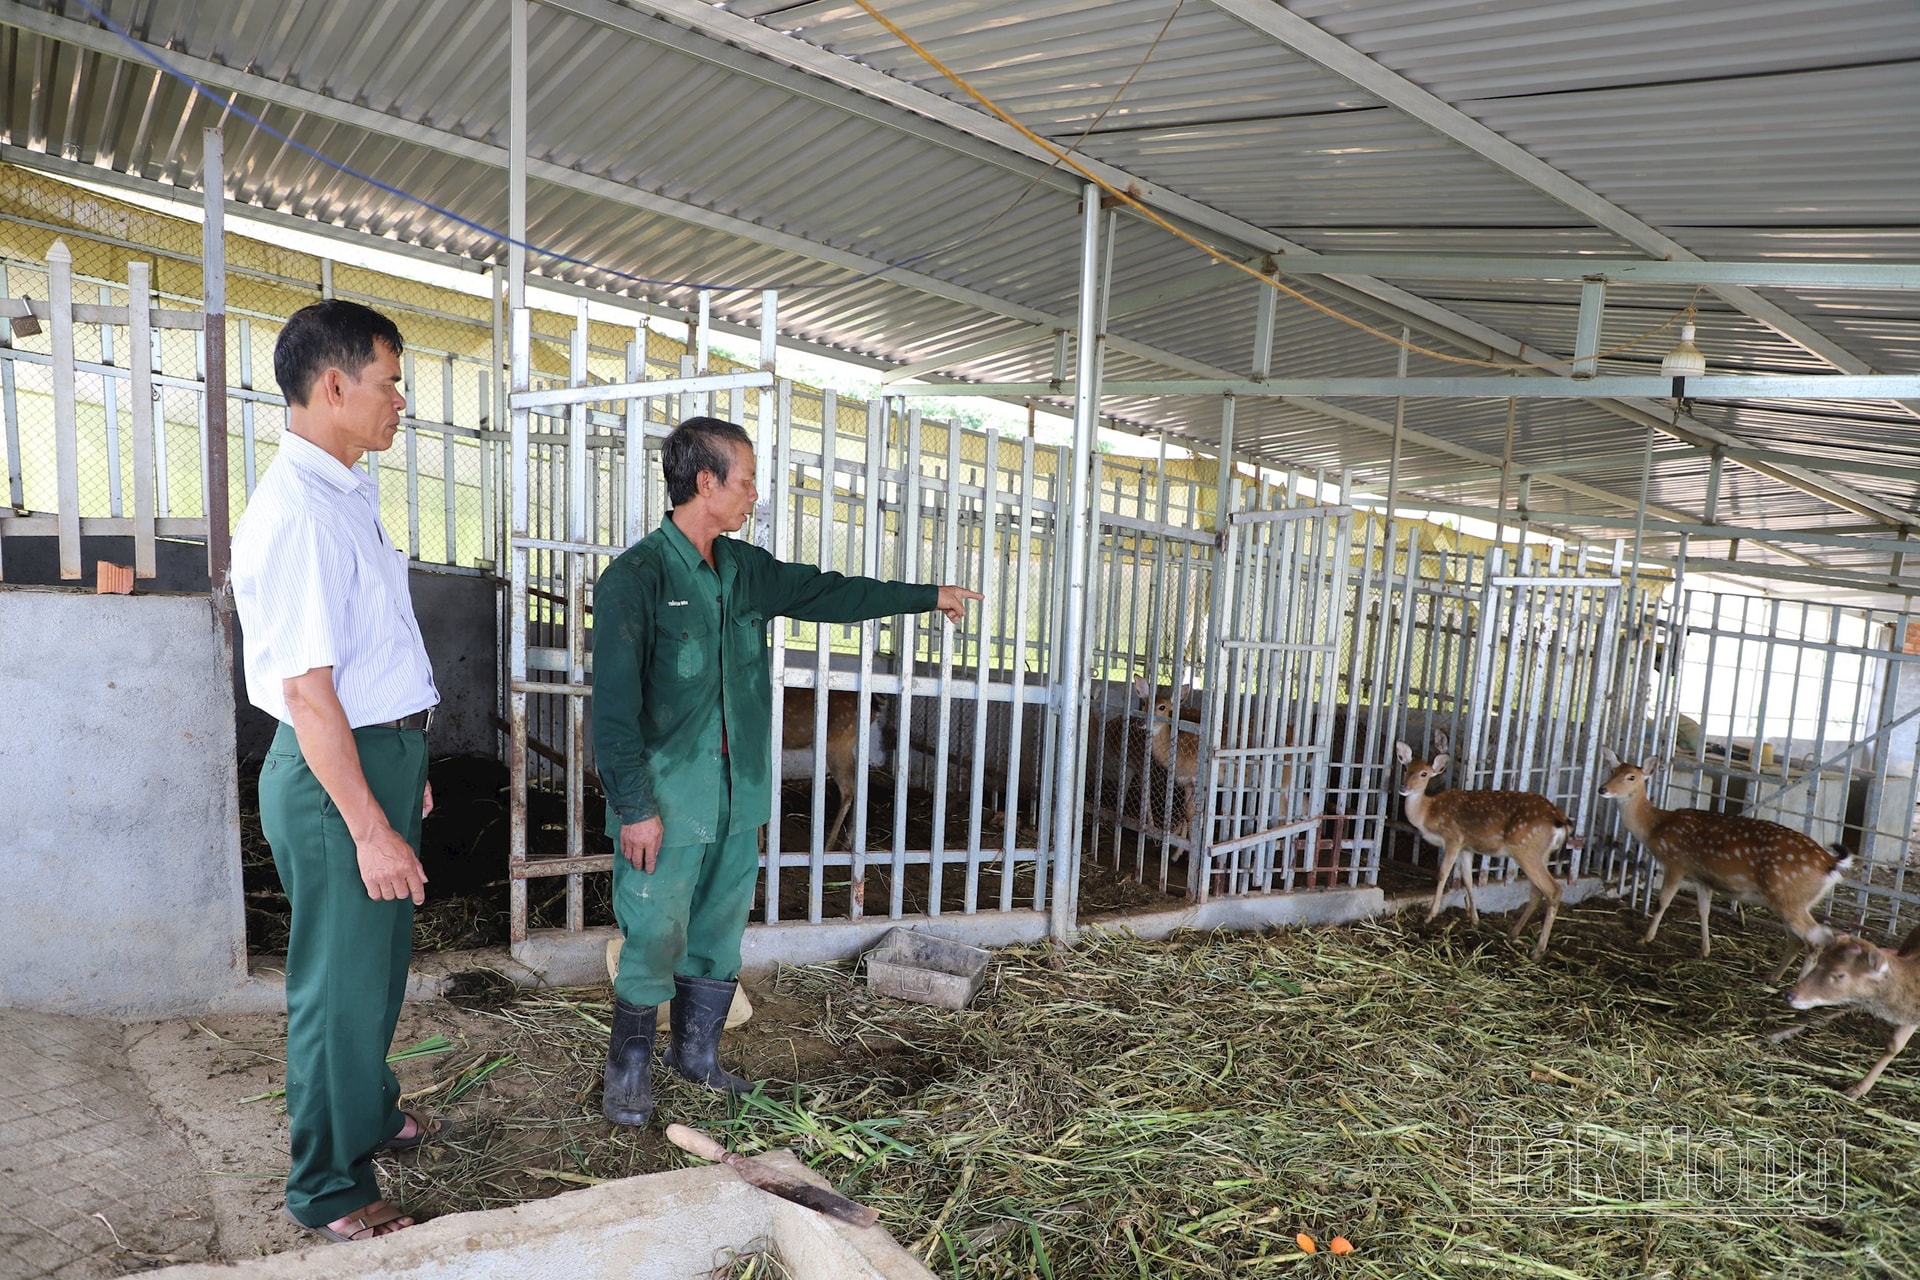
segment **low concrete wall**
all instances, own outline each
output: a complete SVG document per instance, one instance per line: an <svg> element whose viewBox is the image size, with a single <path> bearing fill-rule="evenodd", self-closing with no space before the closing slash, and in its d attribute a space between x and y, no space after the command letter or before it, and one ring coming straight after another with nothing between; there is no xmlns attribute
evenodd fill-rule
<svg viewBox="0 0 1920 1280"><path fill-rule="evenodd" d="M476 755L501 758L493 718L497 703L498 666L496 588L491 576L416 565L408 575L415 611L443 699L430 748L435 756ZM17 537L5 539L0 566L4 586L59 586L91 592L97 560L130 566L133 562L133 538L89 536L81 539L83 578L76 583L59 579L57 538ZM136 594L208 592L206 549L203 541L163 539L156 542L156 578L136 582ZM276 728L275 720L248 704L245 688L243 635L236 619L234 654L234 701L238 709L236 736L241 760L263 760Z"/></svg>
<svg viewBox="0 0 1920 1280"><path fill-rule="evenodd" d="M0 1005L66 1013L158 1018L201 1012L247 981L230 654L212 603L205 595L98 596L70 590L0 588L0 768L6 802L0 813L0 858L8 889L0 898Z"/></svg>
<svg viewBox="0 0 1920 1280"><path fill-rule="evenodd" d="M151 1274L175 1280L284 1280L325 1275L333 1280L623 1280L687 1280L716 1273L731 1257L762 1249L771 1252L795 1280L931 1280L932 1274L895 1242L882 1226L856 1229L747 1185L727 1167L712 1166L633 1177L499 1210L452 1214L344 1249L328 1245L262 1258L164 1268ZM758 1159L789 1177L821 1186L827 1184L787 1152L775 1152Z"/></svg>
<svg viewBox="0 0 1920 1280"><path fill-rule="evenodd" d="M750 925L743 938L743 971L748 978L764 977L782 965L834 964L853 960L874 947L893 928L905 928L990 949L1042 941L1049 935L1046 913L1022 910L1014 912L829 921ZM1180 931L1248 930L1346 924L1377 916L1427 907L1432 896L1425 892L1388 897L1377 887L1359 886L1216 899L1206 904L1094 916L1081 922L1080 931L1122 934L1157 941ZM607 982L605 949L620 933L613 927L594 927L575 933L554 929L533 931L526 943L510 951L496 948L415 955L405 998L411 1002L438 999L474 970L497 974L526 989L599 985ZM217 1013L274 1012L284 1007L283 957L258 956L249 983L223 996L212 1008ZM1475 888L1477 906L1491 915L1521 909L1530 898L1526 881L1520 877ZM1563 905L1572 905L1611 892L1600 878L1584 877L1563 885ZM1443 899L1443 910L1463 909L1466 893L1457 887Z"/></svg>

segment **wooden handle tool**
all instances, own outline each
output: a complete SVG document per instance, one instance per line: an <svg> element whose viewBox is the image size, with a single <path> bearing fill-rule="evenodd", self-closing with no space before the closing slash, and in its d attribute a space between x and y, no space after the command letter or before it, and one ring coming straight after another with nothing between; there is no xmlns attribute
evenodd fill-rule
<svg viewBox="0 0 1920 1280"><path fill-rule="evenodd" d="M665 1135L675 1146L701 1159L730 1166L743 1180L777 1196L857 1227L873 1226L879 1218L878 1211L830 1191L789 1177L750 1158L731 1152L709 1136L680 1124L668 1124Z"/></svg>

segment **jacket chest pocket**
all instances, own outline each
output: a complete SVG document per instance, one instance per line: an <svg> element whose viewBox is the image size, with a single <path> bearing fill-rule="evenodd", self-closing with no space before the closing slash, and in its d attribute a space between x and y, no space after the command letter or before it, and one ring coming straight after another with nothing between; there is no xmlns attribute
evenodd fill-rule
<svg viewBox="0 0 1920 1280"><path fill-rule="evenodd" d="M700 679L718 659L718 647L707 619L688 609L684 617L675 617L673 612L666 613L662 619L659 649L668 660L666 665L672 678L681 681Z"/></svg>

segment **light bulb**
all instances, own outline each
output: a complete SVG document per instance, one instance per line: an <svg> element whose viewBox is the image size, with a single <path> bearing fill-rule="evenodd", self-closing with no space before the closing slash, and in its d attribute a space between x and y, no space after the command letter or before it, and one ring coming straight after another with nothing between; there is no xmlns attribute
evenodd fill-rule
<svg viewBox="0 0 1920 1280"><path fill-rule="evenodd" d="M1706 358L1694 344L1695 326L1690 320L1683 325L1679 344L1662 359L1661 376L1673 378L1695 377L1706 373Z"/></svg>

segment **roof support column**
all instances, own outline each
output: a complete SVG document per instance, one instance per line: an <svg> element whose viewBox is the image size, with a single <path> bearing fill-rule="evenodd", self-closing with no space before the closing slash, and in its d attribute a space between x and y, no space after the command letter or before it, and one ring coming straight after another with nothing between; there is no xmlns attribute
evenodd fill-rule
<svg viewBox="0 0 1920 1280"><path fill-rule="evenodd" d="M227 388L226 367L226 292L224 238L224 167L222 131L216 127L203 130L203 294L205 315L203 328L206 477L207 550L210 587L215 600L225 602L228 585L231 531L228 484Z"/></svg>
<svg viewBox="0 0 1920 1280"><path fill-rule="evenodd" d="M528 35L530 0L508 0L510 12L509 197L508 303L509 311L517 311L525 306L525 288L527 224L527 143Z"/></svg>
<svg viewBox="0 0 1920 1280"><path fill-rule="evenodd" d="M1103 337L1100 323L1105 310L1101 297L1108 272L1102 271L1101 232L1104 216L1100 187L1089 183L1082 192L1082 253L1076 351L1075 406L1066 507L1069 523L1063 626L1053 661L1059 702L1060 774L1055 788L1049 933L1057 940L1069 941L1075 929L1074 904L1082 810L1080 771L1085 759L1084 704L1088 681L1084 643L1089 576L1089 532L1090 474L1097 437Z"/></svg>

